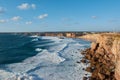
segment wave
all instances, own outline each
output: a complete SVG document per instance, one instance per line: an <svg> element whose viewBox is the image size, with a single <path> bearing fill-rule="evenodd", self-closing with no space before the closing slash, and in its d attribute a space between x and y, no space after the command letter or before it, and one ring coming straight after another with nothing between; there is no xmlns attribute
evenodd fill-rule
<svg viewBox="0 0 120 80"><path fill-rule="evenodd" d="M15 44L16 42L16 45L15 45L10 44L10 46L8 46L2 49L0 49L0 64L8 64L13 63L20 62L24 60L29 57L35 56L39 51L40 53L43 49L47 49L51 46L55 45L54 42L56 41L49 39L42 39L41 37L35 36L34 37L22 36L15 35L14 37L13 35L13 38L17 39L13 41L15 42L6 42L9 44L9 43L13 43ZM7 58L7 59L5 58L6 56ZM9 41L9 39L7 40Z"/></svg>
<svg viewBox="0 0 120 80"><path fill-rule="evenodd" d="M37 48L34 50L39 52L43 50L42 49L38 48Z"/></svg>
<svg viewBox="0 0 120 80"><path fill-rule="evenodd" d="M86 74L90 74L86 72L81 69L85 67L88 66L82 63L78 64L75 62L79 60L84 56L82 54L81 56L79 49L83 50L85 47L90 45L85 45L80 43L81 40L69 39L68 38L60 39L56 37L40 37L40 39L46 39L54 42L46 44L48 45L46 46L50 45L50 47L45 49L42 49L40 45L39 43L39 39L38 41L35 41L35 50L39 53L34 56L28 58L21 62L7 65L5 65L4 70L0 70L1 73L4 73L2 74L0 74L0 78L2 75L2 80L6 80L4 79L11 80L26 80L24 79L31 80L82 80L83 76ZM86 42L86 44L89 44L89 42ZM37 45L39 45L40 46L36 46ZM52 47L51 45L52 43ZM7 76L9 77L6 77Z"/></svg>
<svg viewBox="0 0 120 80"><path fill-rule="evenodd" d="M35 38L40 37L37 35L33 35L28 37Z"/></svg>

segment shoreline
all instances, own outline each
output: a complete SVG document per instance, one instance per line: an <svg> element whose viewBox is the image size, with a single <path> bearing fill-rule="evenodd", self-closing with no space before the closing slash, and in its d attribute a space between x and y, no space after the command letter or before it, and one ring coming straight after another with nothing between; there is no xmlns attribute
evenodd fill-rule
<svg viewBox="0 0 120 80"><path fill-rule="evenodd" d="M81 37L82 39L87 40L92 42L90 48L83 51L82 54L85 56L82 61L84 63L90 63L90 66L85 69L87 71L93 74L92 75L92 76L84 78L83 80L88 80L86 79L95 80L119 80L120 78L120 68L119 70L120 64L120 34L118 33L104 33L100 34L90 34L82 36Z"/></svg>
<svg viewBox="0 0 120 80"><path fill-rule="evenodd" d="M81 53L85 56L81 61L81 62L89 64L88 63L91 65L89 66L84 70L91 73L92 74L90 77L86 77L82 80L88 80L86 79L93 80L116 80L115 77L115 66L113 62L114 61L111 61L113 55L109 54L105 54L104 53L102 54L97 53L95 55L94 52L93 52L89 49L91 48L87 49Z"/></svg>
<svg viewBox="0 0 120 80"><path fill-rule="evenodd" d="M80 64L80 62L82 62L86 64L90 64L90 66L88 66L85 70L85 68L82 70L92 73L91 77L89 74L89 77L86 73L85 75L87 76L83 76L83 80L89 80L87 79L92 80L119 80L120 78L116 79L117 77L115 76L119 76L119 72L116 72L117 69L119 69L119 66L117 61L119 61L119 55L117 56L116 54L120 52L114 52L118 50L119 50L120 46L119 48L117 41L118 43L120 40L118 36L120 35L103 34L89 34L91 35L87 35L88 36L84 38L80 38L80 37L77 39L81 39L86 40L92 42L91 46L92 47L85 50L80 54L84 55L83 59L76 63ZM83 37L86 36L86 35L83 35ZM116 47L117 44L117 49ZM88 39L86 38L88 37Z"/></svg>

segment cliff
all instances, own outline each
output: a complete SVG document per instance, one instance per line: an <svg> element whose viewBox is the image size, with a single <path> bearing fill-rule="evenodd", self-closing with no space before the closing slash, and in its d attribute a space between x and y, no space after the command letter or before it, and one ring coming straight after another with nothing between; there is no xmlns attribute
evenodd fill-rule
<svg viewBox="0 0 120 80"><path fill-rule="evenodd" d="M114 71L115 78L118 80L120 80L120 34L116 33L111 33L107 34L109 33L105 33L103 34L91 34L80 37L80 38L92 41L91 47L90 50L90 54L93 54L92 56L93 57L95 58L94 59L98 59L98 63L101 63L101 60L103 65L104 63L104 66L108 67L109 72L110 74L109 75L114 74L113 73ZM103 75L102 78L106 76L105 75L107 75L107 77L109 76L106 74L99 72L97 73L101 74L100 76L100 78L102 74ZM99 56L99 54L102 55L103 58L100 58L101 56ZM99 57L99 58L96 58L96 56L94 56L93 55L96 55ZM112 79L114 78L112 78L107 78L111 80ZM113 70L110 72L111 68ZM102 69L105 71L107 70ZM110 58L110 62L109 60ZM111 63L113 64L110 64Z"/></svg>
<svg viewBox="0 0 120 80"><path fill-rule="evenodd" d="M116 67L115 72L115 76L117 80L120 80L120 38L119 38L115 40L114 40L112 48L112 51L115 56L115 63Z"/></svg>

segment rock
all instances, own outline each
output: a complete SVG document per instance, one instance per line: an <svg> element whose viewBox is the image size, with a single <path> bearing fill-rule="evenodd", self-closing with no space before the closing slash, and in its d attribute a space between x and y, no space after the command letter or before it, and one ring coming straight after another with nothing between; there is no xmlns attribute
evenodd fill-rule
<svg viewBox="0 0 120 80"><path fill-rule="evenodd" d="M116 80L115 76L113 75L117 75L117 77L118 77L119 74L120 76L120 53L119 55L120 51L120 34L119 37L119 41L115 39L115 41L113 35L112 36L108 34L103 34L99 35L101 34L94 36L97 37L93 43L92 41L91 47L92 48L90 48L85 51L84 52L85 59L88 59L90 63L90 67L89 65L85 70L92 73L92 76L90 76L89 80ZM86 62L84 59L81 61L85 63ZM114 73L117 71L117 74ZM118 78L117 79L119 80L120 78ZM91 36L88 37L91 38ZM92 38L94 38L93 36Z"/></svg>
<svg viewBox="0 0 120 80"><path fill-rule="evenodd" d="M87 61L86 59L88 59L90 63L90 66L85 69L87 71L92 73L92 76L88 79L93 80L111 80L115 79L114 74L111 73L113 72L115 68L113 67L115 66L112 61L112 59L111 61L112 55L109 56L109 54L101 53L96 52L98 51L94 51L94 53L89 53L93 51L90 50L86 52L90 52L85 54L85 58L80 61L84 63L88 62Z"/></svg>
<svg viewBox="0 0 120 80"><path fill-rule="evenodd" d="M100 80L104 80L105 78L105 76L103 74L99 73L98 74L98 75L100 79Z"/></svg>
<svg viewBox="0 0 120 80"><path fill-rule="evenodd" d="M85 59L82 59L81 62L83 63L87 63L89 62Z"/></svg>
<svg viewBox="0 0 120 80"><path fill-rule="evenodd" d="M82 63L79 61L75 62L78 63Z"/></svg>
<svg viewBox="0 0 120 80"><path fill-rule="evenodd" d="M91 51L95 51L99 45L99 43L93 42L92 41L91 47Z"/></svg>
<svg viewBox="0 0 120 80"><path fill-rule="evenodd" d="M82 68L82 70L85 70L85 68Z"/></svg>
<svg viewBox="0 0 120 80"><path fill-rule="evenodd" d="M83 80L87 80L88 78L87 77L83 77Z"/></svg>
<svg viewBox="0 0 120 80"><path fill-rule="evenodd" d="M87 67L86 70L86 71L91 72L92 72L91 67Z"/></svg>
<svg viewBox="0 0 120 80"><path fill-rule="evenodd" d="M110 76L110 71L106 71L106 73L105 74Z"/></svg>
<svg viewBox="0 0 120 80"><path fill-rule="evenodd" d="M91 60L91 57L93 56L89 55L84 56L89 60L90 58Z"/></svg>

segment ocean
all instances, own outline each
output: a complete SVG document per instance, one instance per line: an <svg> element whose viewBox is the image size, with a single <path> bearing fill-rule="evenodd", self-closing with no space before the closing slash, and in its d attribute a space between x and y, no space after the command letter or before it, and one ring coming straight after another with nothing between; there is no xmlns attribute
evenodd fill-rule
<svg viewBox="0 0 120 80"><path fill-rule="evenodd" d="M78 65L77 61L80 61L84 56L80 54L81 51L89 47L90 47L90 42L79 39L69 38L52 37L46 36L39 36L33 35L29 36L21 34L2 34L1 32L0 37L0 80L82 80L84 76L90 76L91 74L83 70L83 68L85 68L90 64L79 63Z"/></svg>

